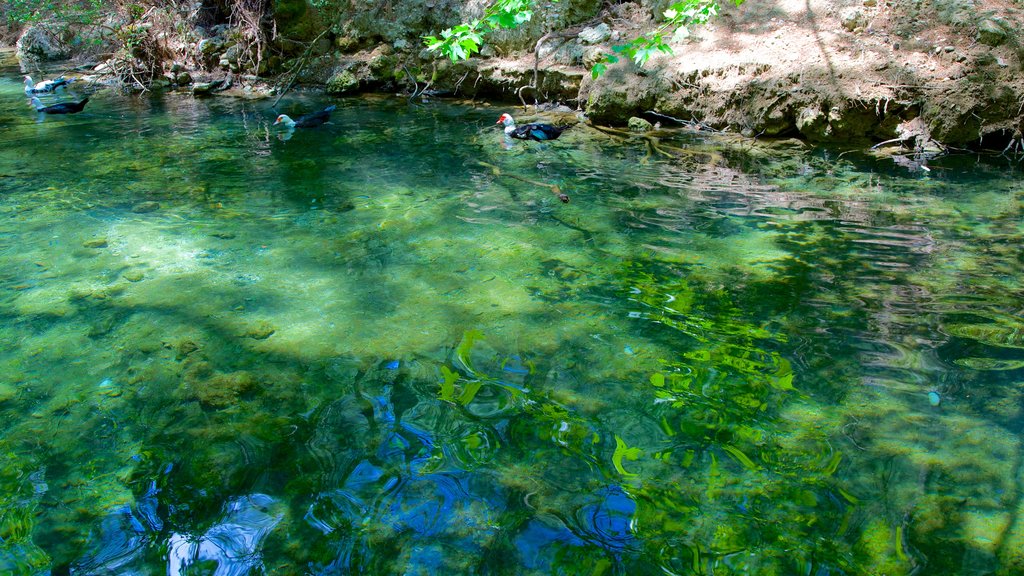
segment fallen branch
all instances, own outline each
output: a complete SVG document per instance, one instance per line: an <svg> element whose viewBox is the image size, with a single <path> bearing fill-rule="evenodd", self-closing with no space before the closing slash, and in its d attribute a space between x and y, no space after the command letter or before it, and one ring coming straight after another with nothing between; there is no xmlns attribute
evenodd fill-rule
<svg viewBox="0 0 1024 576"><path fill-rule="evenodd" d="M308 57L318 40L328 33L329 29L325 29L309 44L306 50L300 58L300 61L291 79L275 100L271 108L275 108L281 99L291 88L308 61Z"/></svg>
<svg viewBox="0 0 1024 576"><path fill-rule="evenodd" d="M895 143L899 143L902 145L910 138L906 137L899 137L896 138L880 142L871 147L870 149L873 150L885 145Z"/></svg>
<svg viewBox="0 0 1024 576"><path fill-rule="evenodd" d="M499 167L482 161L478 161L479 165L489 168L494 176L499 177L503 176L515 179L533 185L547 188L563 203L567 203L570 201L569 196L563 193L557 184L549 184L532 180L513 174L504 174Z"/></svg>

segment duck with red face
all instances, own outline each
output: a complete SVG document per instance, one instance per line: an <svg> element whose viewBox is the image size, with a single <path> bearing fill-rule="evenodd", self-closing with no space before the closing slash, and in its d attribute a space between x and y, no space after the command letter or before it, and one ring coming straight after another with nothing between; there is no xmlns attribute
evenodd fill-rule
<svg viewBox="0 0 1024 576"><path fill-rule="evenodd" d="M555 140L571 126L564 126L560 127L549 124L541 123L533 123L517 126L511 115L504 113L499 118L495 124L504 124L504 133L511 138L525 140L544 141Z"/></svg>

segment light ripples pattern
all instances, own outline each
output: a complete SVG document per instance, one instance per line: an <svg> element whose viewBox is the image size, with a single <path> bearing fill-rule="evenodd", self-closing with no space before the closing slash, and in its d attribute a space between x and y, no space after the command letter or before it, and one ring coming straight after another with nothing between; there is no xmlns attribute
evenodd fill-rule
<svg viewBox="0 0 1024 576"><path fill-rule="evenodd" d="M553 143L504 143L494 123L502 106L375 97L340 99L329 125L287 134L270 127L276 113L303 113L329 100L315 91L290 93L276 111L266 102L165 94L126 96L97 88L83 114L39 119L24 105L18 71L7 64L0 86L0 380L0 573L29 575L454 574L786 575L1015 574L1024 569L1024 523L1020 519L1024 362L1019 162L953 155L913 173L885 158L673 129L617 137L581 124Z"/></svg>

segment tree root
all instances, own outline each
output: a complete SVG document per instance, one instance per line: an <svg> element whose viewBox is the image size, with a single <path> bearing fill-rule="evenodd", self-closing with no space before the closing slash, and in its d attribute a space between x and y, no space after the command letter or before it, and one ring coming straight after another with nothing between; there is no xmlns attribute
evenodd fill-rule
<svg viewBox="0 0 1024 576"><path fill-rule="evenodd" d="M499 177L503 176L524 182L533 185L547 188L563 203L568 203L570 200L569 196L563 193L557 184L549 184L532 180L513 174L503 173L499 167L482 161L477 161L479 165L489 168L494 176Z"/></svg>
<svg viewBox="0 0 1024 576"><path fill-rule="evenodd" d="M1024 153L1024 135L1020 130L1016 130L1010 140L1006 147L1002 150L1002 154L1005 154L1009 153L1015 155Z"/></svg>
<svg viewBox="0 0 1024 576"><path fill-rule="evenodd" d="M686 156L704 156L716 164L722 160L721 155L713 152L681 148L662 144L659 137L650 132L646 133L636 133L598 125L590 125L595 129L603 133L625 140L633 138L644 138L647 152L640 163L646 164L652 156L658 155L669 158L676 159Z"/></svg>

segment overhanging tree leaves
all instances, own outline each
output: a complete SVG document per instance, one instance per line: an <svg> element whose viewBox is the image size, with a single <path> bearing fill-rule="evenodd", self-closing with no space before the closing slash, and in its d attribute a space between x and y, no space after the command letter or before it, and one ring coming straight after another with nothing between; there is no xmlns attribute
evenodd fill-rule
<svg viewBox="0 0 1024 576"><path fill-rule="evenodd" d="M669 42L681 40L689 36L691 27L707 23L720 12L720 3L716 0L684 0L672 3L664 12L664 21L654 30L623 44L613 46L612 53L607 54L591 68L592 77L597 78L607 70L607 66L618 62L621 57L628 57L641 66L653 55L659 52L669 54L673 52ZM487 10L482 18L444 30L439 37L433 36L423 37L427 47L455 61L467 59L480 50L487 32L500 29L512 29L532 18L535 0L496 0ZM730 0L738 7L746 0Z"/></svg>
<svg viewBox="0 0 1024 576"><path fill-rule="evenodd" d="M429 50L438 52L455 61L468 59L471 55L478 52L483 43L483 36L488 31L502 29L513 29L530 20L533 14L533 0L498 0L489 6L482 18L444 30L439 37L429 36L423 37Z"/></svg>

